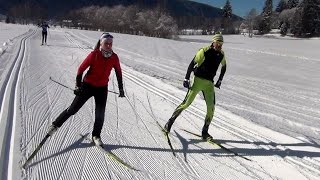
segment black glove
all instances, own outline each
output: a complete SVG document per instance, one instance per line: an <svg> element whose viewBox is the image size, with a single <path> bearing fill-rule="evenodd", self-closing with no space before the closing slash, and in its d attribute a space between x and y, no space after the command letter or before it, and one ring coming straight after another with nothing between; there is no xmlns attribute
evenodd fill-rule
<svg viewBox="0 0 320 180"><path fill-rule="evenodd" d="M81 87L82 83L82 74L80 74L76 76L76 85L77 87Z"/></svg>
<svg viewBox="0 0 320 180"><path fill-rule="evenodd" d="M74 90L74 94L77 96L80 96L81 95L83 91L82 87L80 87L76 86Z"/></svg>
<svg viewBox="0 0 320 180"><path fill-rule="evenodd" d="M190 88L190 81L187 79L186 78L183 82L183 86L188 89Z"/></svg>
<svg viewBox="0 0 320 180"><path fill-rule="evenodd" d="M214 86L220 89L221 84L222 80L218 80Z"/></svg>
<svg viewBox="0 0 320 180"><path fill-rule="evenodd" d="M119 97L125 97L124 90L119 90Z"/></svg>

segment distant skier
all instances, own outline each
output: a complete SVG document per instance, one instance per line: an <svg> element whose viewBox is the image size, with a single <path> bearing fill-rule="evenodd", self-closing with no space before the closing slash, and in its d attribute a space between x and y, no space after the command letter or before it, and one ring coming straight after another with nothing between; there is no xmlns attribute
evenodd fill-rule
<svg viewBox="0 0 320 180"><path fill-rule="evenodd" d="M93 142L97 145L102 145L101 137L100 136L103 125L108 92L108 86L109 76L113 67L114 67L118 83L119 91L119 97L125 97L123 87L122 76L122 72L119 59L116 53L113 52L112 48L113 40L113 36L108 33L103 33L98 42L94 50L87 56L78 69L76 80L76 86L74 92L76 96L73 101L71 105L60 114L52 124L49 129L48 134L51 135L56 132L59 127L72 115L73 115L84 105L87 100L93 96L95 101L95 120L93 129L92 134L92 138ZM82 82L82 77L83 73L88 67L89 69L84 77Z"/></svg>
<svg viewBox="0 0 320 180"><path fill-rule="evenodd" d="M46 41L47 43L47 38L48 28L50 28L48 24L44 22L39 26L42 28L42 44L41 45L45 44L43 43L47 44Z"/></svg>
<svg viewBox="0 0 320 180"><path fill-rule="evenodd" d="M220 33L216 33L213 37L211 45L201 48L197 53L191 62L188 68L185 78L183 82L183 86L189 89L183 102L176 108L171 117L165 125L164 129L169 133L172 126L177 117L181 114L181 112L187 108L193 101L198 93L198 92L202 91L207 107L207 112L204 125L202 129L202 138L205 140L213 138L208 132L209 126L212 120L214 112L215 106L215 94L214 87L220 88L224 75L226 71L226 61L225 54L222 50L223 41L223 37ZM214 78L220 64L222 65L220 75L218 80L214 86L214 84ZM190 88L190 75L193 70L194 74L194 82Z"/></svg>

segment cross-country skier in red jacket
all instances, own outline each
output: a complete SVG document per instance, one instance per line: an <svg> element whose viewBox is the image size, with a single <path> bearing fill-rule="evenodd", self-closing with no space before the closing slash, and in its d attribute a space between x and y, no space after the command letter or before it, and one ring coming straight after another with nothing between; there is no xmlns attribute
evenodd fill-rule
<svg viewBox="0 0 320 180"><path fill-rule="evenodd" d="M108 92L108 86L109 76L113 68L115 69L119 90L119 97L125 97L123 89L122 74L119 59L116 53L114 53L112 49L113 37L110 33L103 33L98 42L94 50L87 56L78 69L76 80L76 87L74 91L75 97L71 105L60 114L52 124L49 129L48 134L52 135L70 116L75 114L85 103L87 100L93 96L95 101L95 120L93 129L92 134L92 138L93 142L97 145L102 145L102 142L100 136L104 120L105 110ZM82 80L83 72L89 68L89 69Z"/></svg>

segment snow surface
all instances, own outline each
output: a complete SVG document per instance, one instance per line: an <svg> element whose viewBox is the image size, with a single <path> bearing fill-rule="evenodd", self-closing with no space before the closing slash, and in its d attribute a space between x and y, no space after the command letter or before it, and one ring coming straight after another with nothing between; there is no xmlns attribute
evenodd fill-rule
<svg viewBox="0 0 320 180"><path fill-rule="evenodd" d="M6 50L0 56L0 98L1 102L0 137L1 160L0 169L0 179L162 179L309 179L319 179L320 175L320 117L319 70L320 64L319 39L308 39L250 38L239 35L225 36L224 48L227 58L227 71L220 89L216 89L216 108L215 115L209 130L215 140L232 150L252 160L246 160L205 142L181 130L185 129L197 133L201 132L206 109L205 103L199 94L191 106L181 114L174 124L170 137L178 157L174 157L156 121L163 125L170 117L174 109L184 98L186 91L181 85L188 65L198 49L210 44L211 36L182 36L179 41L114 33L114 51L119 55L122 65L126 98L120 98L111 92L108 97L105 121L101 136L106 148L140 171L129 170L103 154L88 141L81 138L79 134L91 134L94 120L94 100L90 100L55 133L44 145L25 170L19 168L31 154L45 135L51 123L63 110L69 106L74 97L71 91L51 81L50 77L70 87L74 87L77 68L95 44L101 32L54 28L49 29L47 46L41 46L40 29L34 26L9 25L0 23L0 43L8 42ZM109 90L118 91L116 76L112 72L109 83Z"/></svg>

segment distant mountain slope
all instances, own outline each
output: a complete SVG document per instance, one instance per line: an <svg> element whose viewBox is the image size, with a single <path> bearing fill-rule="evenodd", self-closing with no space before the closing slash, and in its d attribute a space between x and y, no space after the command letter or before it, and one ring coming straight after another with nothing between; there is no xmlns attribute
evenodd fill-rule
<svg viewBox="0 0 320 180"><path fill-rule="evenodd" d="M48 0L0 0L0 13L6 14L9 9L14 6L25 3L37 4L46 9L48 13L50 18L57 16L62 15L72 10L83 7L93 5L106 6L122 5L126 6L136 4L140 5L142 7L152 8L158 5L167 10L172 16L177 17L189 17L193 16L210 18L221 17L222 11L221 9L204 4L186 0L56 0L52 1ZM242 18L234 15L233 18L234 20Z"/></svg>

